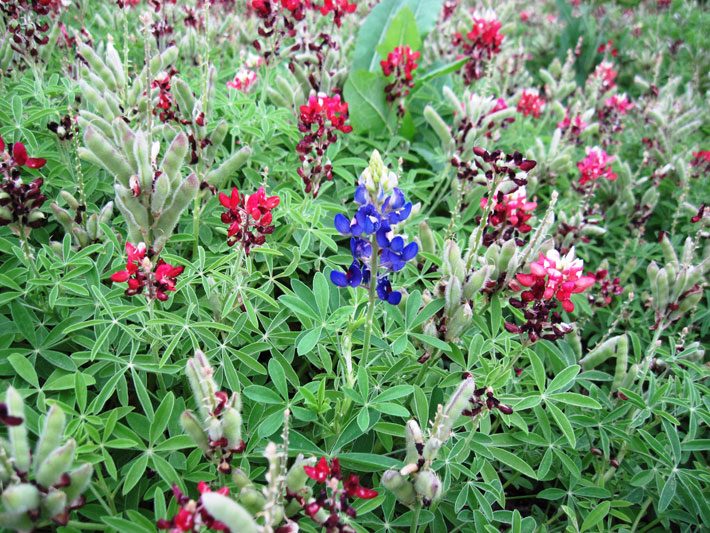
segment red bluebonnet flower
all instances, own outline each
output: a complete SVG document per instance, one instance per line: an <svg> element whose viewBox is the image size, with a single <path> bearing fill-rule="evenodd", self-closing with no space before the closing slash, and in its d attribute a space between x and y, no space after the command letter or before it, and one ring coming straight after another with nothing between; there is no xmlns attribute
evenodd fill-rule
<svg viewBox="0 0 710 533"><path fill-rule="evenodd" d="M339 28L342 24L342 17L346 14L350 14L355 12L357 8L357 4L353 2L352 3L347 0L323 0L323 4L320 6L313 6L318 8L323 16L327 16L331 11L334 15L334 22Z"/></svg>
<svg viewBox="0 0 710 533"><path fill-rule="evenodd" d="M600 178L604 178L610 181L616 180L618 176L613 171L611 167L614 158L608 155L605 151L598 147L587 148L587 154L585 158L577 163L581 176L578 184L582 186L589 182L594 182Z"/></svg>
<svg viewBox="0 0 710 533"><path fill-rule="evenodd" d="M2 137L0 137L0 168L5 176L12 170L18 167L25 167L33 169L38 169L43 167L47 161L43 158L39 158L29 157L25 145L20 142L14 143L10 148L10 152L5 151L7 147Z"/></svg>
<svg viewBox="0 0 710 533"><path fill-rule="evenodd" d="M696 178L701 175L705 175L710 174L710 150L700 150L692 153L693 158L690 162L690 165L694 172L692 176Z"/></svg>
<svg viewBox="0 0 710 533"><path fill-rule="evenodd" d="M216 531L221 531L230 532L229 527L213 518L205 509L201 499L201 495L212 491L209 485L205 481L200 481L197 487L200 497L196 500L191 499L182 493L175 484L172 488L174 496L180 508L176 515L171 520L159 519L156 525L159 530L168 530L172 533L189 532L195 532L202 531L206 528ZM213 492L226 496L230 493L228 487L222 487Z"/></svg>
<svg viewBox="0 0 710 533"><path fill-rule="evenodd" d="M502 413L508 415L513 413L513 409L509 406L501 403L494 395L494 390L490 387L485 387L474 390L473 394L469 400L471 407L463 410L462 416L477 417L482 411L485 408L491 411L495 409L499 410Z"/></svg>
<svg viewBox="0 0 710 533"><path fill-rule="evenodd" d="M0 403L0 424L3 424L7 426L18 426L22 424L23 418L10 415L7 405L4 403Z"/></svg>
<svg viewBox="0 0 710 533"><path fill-rule="evenodd" d="M304 135L296 148L303 166L297 170L304 183L306 192L317 196L322 179L329 181L333 179L332 164L324 159L328 147L337 140L337 132L348 133L352 132L352 127L346 123L349 117L348 112L348 104L341 100L339 93L329 97L321 92L317 95L311 95L305 105L300 106L300 112L298 128Z"/></svg>
<svg viewBox="0 0 710 533"><path fill-rule="evenodd" d="M612 57L618 57L618 51L613 44L613 40L610 39L605 43L600 44L596 52L602 54L609 52Z"/></svg>
<svg viewBox="0 0 710 533"><path fill-rule="evenodd" d="M263 185L254 195L241 195L235 186L230 195L219 193L219 203L227 209L221 216L222 222L229 225L227 235L227 243L230 247L240 242L248 256L252 247L264 244L267 235L272 234L275 228L272 224L273 219L272 210L279 205L280 199L277 195L267 197Z"/></svg>
<svg viewBox="0 0 710 533"><path fill-rule="evenodd" d="M566 111L564 119L557 124L557 128L561 130L562 134L569 134L570 138L579 144L581 141L580 136L582 132L584 132L588 126L588 123L583 120L582 116L578 114L571 118L569 111Z"/></svg>
<svg viewBox="0 0 710 533"><path fill-rule="evenodd" d="M545 100L536 89L524 89L522 92L517 104L517 111L521 113L525 116L529 116L531 115L535 118L539 118L545 106Z"/></svg>
<svg viewBox="0 0 710 533"><path fill-rule="evenodd" d="M317 521L326 527L327 531L349 531L341 516L341 512L354 519L356 512L350 503L350 498L371 499L378 495L377 491L361 486L358 475L350 474L344 481L339 461L336 457L329 463L324 456L314 466L306 465L304 469L306 475L317 483L325 486L316 497L309 500L290 493L289 498L297 500L302 506L306 515ZM323 509L327 513L319 513Z"/></svg>
<svg viewBox="0 0 710 533"><path fill-rule="evenodd" d="M702 204L699 209L697 213L692 217L691 218L691 223L695 224L699 222L704 219L706 210L708 210L708 206L705 205L707 204Z"/></svg>
<svg viewBox="0 0 710 533"><path fill-rule="evenodd" d="M242 66L236 73L233 80L228 81L226 84L228 88L235 89L244 93L248 93L256 83L258 78L256 72Z"/></svg>
<svg viewBox="0 0 710 533"><path fill-rule="evenodd" d="M54 133L60 141L68 140L72 139L74 134L74 130L72 118L68 115L65 115L56 122L52 121L47 124L47 128Z"/></svg>
<svg viewBox="0 0 710 533"><path fill-rule="evenodd" d="M184 266L172 266L160 258L154 265L145 244L141 243L135 245L126 241L127 264L126 268L113 274L110 279L115 283L128 283L125 296L133 296L141 293L146 289L146 296L149 300L156 299L164 302L168 299L168 292L175 291L177 278L184 270Z"/></svg>
<svg viewBox="0 0 710 533"><path fill-rule="evenodd" d="M574 294L582 293L596 282L595 276L582 274L583 262L575 257L574 247L563 257L557 250L551 249L545 254L541 253L539 258L530 264L530 274L519 273L509 286L515 291L524 289L519 298L511 298L509 302L512 306L522 310L526 322L521 326L507 321L504 328L513 333L527 333L529 339L534 342L540 338L554 341L572 331L572 326L563 322L560 314L556 309L558 301L567 313L574 311L574 305L570 298Z"/></svg>
<svg viewBox="0 0 710 533"><path fill-rule="evenodd" d="M453 40L453 45L461 48L461 53L459 57L469 57L470 59L463 67L462 72L465 84L469 84L483 76L485 64L495 55L500 52L500 47L504 39L504 35L500 33L501 23L494 12L490 10L483 14L474 13L472 29L464 35L456 33Z"/></svg>
<svg viewBox="0 0 710 533"><path fill-rule="evenodd" d="M536 202L528 200L525 187L506 195L501 190L495 195L493 207L488 218L486 232L483 237L483 244L488 247L496 240L506 241L515 238L518 245L522 245L523 241L519 238L519 234L529 233L532 229L528 222L533 217L533 212L537 206ZM480 200L481 209L485 209L489 201L485 197Z"/></svg>
<svg viewBox="0 0 710 533"><path fill-rule="evenodd" d="M575 257L573 247L566 256L561 257L558 251L554 249L549 250L545 255L541 253L538 259L530 264L530 274L517 273L516 278L520 285L529 288L521 294L523 301L558 299L565 311L570 312L574 311L574 305L570 299L572 294L581 293L596 282L595 277L582 274L583 264L582 260Z"/></svg>
<svg viewBox="0 0 710 533"><path fill-rule="evenodd" d="M604 93L616 86L615 80L618 74L614 67L613 63L607 61L603 61L597 65L597 66L593 72L592 77L600 80L601 86L601 92Z"/></svg>
<svg viewBox="0 0 710 533"><path fill-rule="evenodd" d="M386 59L380 62L383 73L386 77L394 76L394 80L385 87L385 91L388 103L399 99L398 115L403 116L405 111L403 100L409 93L414 84L413 77L413 72L418 66L417 61L421 55L418 51L414 51L408 46L397 46L388 55Z"/></svg>
<svg viewBox="0 0 710 533"><path fill-rule="evenodd" d="M588 297L590 303L598 307L604 307L608 306L612 303L614 296L618 296L622 294L624 290L619 277L612 279L608 278L608 271L605 269L600 269L593 274L597 283L600 285L599 290L597 295L589 294Z"/></svg>

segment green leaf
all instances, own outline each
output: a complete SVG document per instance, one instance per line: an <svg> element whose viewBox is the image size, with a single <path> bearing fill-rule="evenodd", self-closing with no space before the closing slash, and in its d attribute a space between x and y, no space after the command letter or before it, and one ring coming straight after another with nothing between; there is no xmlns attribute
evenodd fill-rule
<svg viewBox="0 0 710 533"><path fill-rule="evenodd" d="M390 118L391 114L387 105L385 93L386 79L379 73L368 72L363 70L356 70L350 74L344 88L344 96L349 105L350 123L356 133L363 134L370 132L375 132L381 135L387 130L388 134L393 134Z"/></svg>
<svg viewBox="0 0 710 533"><path fill-rule="evenodd" d="M576 445L576 439L574 431L566 415L557 407L553 403L547 402L546 405L548 410L565 436L567 440L573 449Z"/></svg>
<svg viewBox="0 0 710 533"><path fill-rule="evenodd" d="M518 456L512 453L502 449L491 446L489 450L495 459L515 470L533 479L537 479L535 473L529 465L522 459Z"/></svg>
<svg viewBox="0 0 710 533"><path fill-rule="evenodd" d="M412 385L397 385L387 389L376 397L372 402L380 402L380 403L389 401L407 396L412 393L414 389Z"/></svg>
<svg viewBox="0 0 710 533"><path fill-rule="evenodd" d="M570 405L592 409L601 409L602 407L600 403L592 398L576 393L564 392L566 393L557 393L546 396L547 399L561 402Z"/></svg>
<svg viewBox="0 0 710 533"><path fill-rule="evenodd" d="M150 428L149 437L151 443L155 443L165 430L168 424L173 411L174 403L174 396L172 392L168 392L164 397L154 415Z"/></svg>
<svg viewBox="0 0 710 533"><path fill-rule="evenodd" d="M245 388L243 391L244 396L256 402L278 405L283 403L283 401L276 392L269 388L259 385L252 385Z"/></svg>
<svg viewBox="0 0 710 533"><path fill-rule="evenodd" d="M421 40L414 15L408 7L404 6L398 12L390 24L384 39L378 44L377 51L383 60L386 56L396 48L404 45L408 46L413 50L419 50L421 47Z"/></svg>
<svg viewBox="0 0 710 533"><path fill-rule="evenodd" d="M527 351L531 366L534 379L538 390L542 392L545 388L546 378L545 370L542 362L540 358L536 353L531 350Z"/></svg>
<svg viewBox="0 0 710 533"><path fill-rule="evenodd" d="M31 362L24 356L18 353L14 353L7 358L9 363L18 375L24 380L32 385L36 388L39 388L39 383L37 374Z"/></svg>
<svg viewBox="0 0 710 533"><path fill-rule="evenodd" d="M143 476L148 464L148 456L144 453L135 460L129 469L124 479L122 494L124 495L128 494Z"/></svg>
<svg viewBox="0 0 710 533"><path fill-rule="evenodd" d="M325 277L321 272L317 272L314 277L313 286L313 290L318 308L320 312L321 318L325 319L328 313L329 299L329 285Z"/></svg>
<svg viewBox="0 0 710 533"><path fill-rule="evenodd" d="M558 391L567 387L571 384L579 373L582 368L578 365L572 365L557 374L553 380L548 385L545 392L548 394Z"/></svg>
<svg viewBox="0 0 710 533"><path fill-rule="evenodd" d="M322 329L319 327L307 331L303 333L298 342L297 347L297 351L299 355L304 355L312 351L317 344L321 337Z"/></svg>
<svg viewBox="0 0 710 533"><path fill-rule="evenodd" d="M611 504L607 501L600 504L596 505L592 511L587 515L583 521L580 532L583 532L591 529L598 525L607 515L609 512Z"/></svg>
<svg viewBox="0 0 710 533"><path fill-rule="evenodd" d="M665 511L674 497L676 492L677 483L675 474L671 474L666 481L661 491L660 496L658 502L658 511L661 512Z"/></svg>

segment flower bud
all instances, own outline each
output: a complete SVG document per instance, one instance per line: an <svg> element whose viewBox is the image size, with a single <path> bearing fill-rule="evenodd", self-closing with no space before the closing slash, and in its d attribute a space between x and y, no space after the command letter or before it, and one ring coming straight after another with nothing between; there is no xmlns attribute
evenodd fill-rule
<svg viewBox="0 0 710 533"><path fill-rule="evenodd" d="M193 441L197 447L198 447L205 453L209 452L210 449L209 444L209 440L201 425L193 413L189 411L184 411L181 416L180 421L182 428Z"/></svg>
<svg viewBox="0 0 710 533"><path fill-rule="evenodd" d="M232 531L237 531L241 533L258 533L260 528L249 513L240 505L228 497L214 492L207 492L201 495L201 500L207 512L214 518L228 527Z"/></svg>
<svg viewBox="0 0 710 533"><path fill-rule="evenodd" d="M406 449L407 453L405 459L405 463L409 464L413 463L417 463L421 454L423 448L424 438L420 427L416 420L409 420L406 424L405 429Z"/></svg>
<svg viewBox="0 0 710 533"><path fill-rule="evenodd" d="M432 106L427 105L424 110L423 115L425 119L435 132L439 138L443 149L447 152L454 142L450 128L443 119Z"/></svg>
<svg viewBox="0 0 710 533"><path fill-rule="evenodd" d="M48 493L47 496L42 499L41 504L42 510L45 515L51 518L64 512L67 505L67 498L65 493L60 490L55 490Z"/></svg>
<svg viewBox="0 0 710 533"><path fill-rule="evenodd" d="M237 448L241 445L242 439L242 419L238 410L232 407L228 407L224 412L222 419L223 434L228 440L228 445L231 450Z"/></svg>
<svg viewBox="0 0 710 533"><path fill-rule="evenodd" d="M419 234L420 240L422 247L422 251L428 253L434 254L436 251L436 241L433 233L430 227L426 221L424 221L419 224Z"/></svg>
<svg viewBox="0 0 710 533"><path fill-rule="evenodd" d="M35 474L37 473L39 465L41 465L51 452L59 446L64 435L64 430L66 421L66 417L63 410L54 404L49 410L45 419L44 427L37 443L33 459L33 463Z"/></svg>
<svg viewBox="0 0 710 533"><path fill-rule="evenodd" d="M58 482L62 476L72 465L74 458L76 446L74 439L69 439L64 445L53 450L39 466L35 477L39 485L46 488L50 487Z"/></svg>
<svg viewBox="0 0 710 533"><path fill-rule="evenodd" d="M2 502L5 511L9 513L25 513L38 509L40 502L40 492L35 486L28 483L20 483L11 486L5 489L2 494Z"/></svg>
<svg viewBox="0 0 710 533"><path fill-rule="evenodd" d="M166 173L161 173L155 181L153 194L151 196L151 212L155 218L159 218L165 206L167 201L171 194L171 186L170 179Z"/></svg>
<svg viewBox="0 0 710 533"><path fill-rule="evenodd" d="M67 487L63 487L62 490L67 496L67 501L71 503L75 502L88 487L90 483L93 472L93 467L90 463L85 463L69 472L70 483Z"/></svg>
<svg viewBox="0 0 710 533"><path fill-rule="evenodd" d="M118 152L104 135L100 133L93 127L89 126L86 130L84 136L84 142L89 150L100 164L104 168L124 187L128 187L130 178L133 174L132 170L125 159Z"/></svg>
<svg viewBox="0 0 710 533"><path fill-rule="evenodd" d="M424 506L428 506L437 501L441 494L441 482L437 474L430 470L426 470L417 474L417 477L414 486L416 493Z"/></svg>
<svg viewBox="0 0 710 533"><path fill-rule="evenodd" d="M392 492L401 504L411 507L416 503L416 494L413 484L396 470L386 470L382 476L381 481L383 486Z"/></svg>
<svg viewBox="0 0 710 533"><path fill-rule="evenodd" d="M450 316L460 305L463 292L462 285L460 279L456 277L450 277L448 280L445 291L445 309L447 316Z"/></svg>
<svg viewBox="0 0 710 533"><path fill-rule="evenodd" d="M160 168L169 179L171 185L176 186L179 184L181 174L180 171L183 164L189 148L188 139L184 132L180 132L173 140L166 152L163 158L162 163Z"/></svg>
<svg viewBox="0 0 710 533"><path fill-rule="evenodd" d="M472 309L469 303L467 302L462 305L460 305L450 320L447 325L446 340L454 341L459 339L461 335L471 324L473 313Z"/></svg>
<svg viewBox="0 0 710 533"><path fill-rule="evenodd" d="M6 392L6 402L8 415L23 419L23 423L13 426L8 426L9 446L10 455L14 458L14 468L21 473L25 473L29 471L31 460L26 424L25 425L24 401L14 387L10 386Z"/></svg>
<svg viewBox="0 0 710 533"><path fill-rule="evenodd" d="M251 155L251 148L245 146L221 164L218 168L213 170L207 174L205 180L208 184L219 188L226 180L230 178L241 168Z"/></svg>
<svg viewBox="0 0 710 533"><path fill-rule="evenodd" d="M307 459L303 459L303 455L299 455L294 462L292 466L289 470L286 477L286 485L288 490L295 493L304 488L308 478L303 467L306 466L313 466L316 460L312 457Z"/></svg>

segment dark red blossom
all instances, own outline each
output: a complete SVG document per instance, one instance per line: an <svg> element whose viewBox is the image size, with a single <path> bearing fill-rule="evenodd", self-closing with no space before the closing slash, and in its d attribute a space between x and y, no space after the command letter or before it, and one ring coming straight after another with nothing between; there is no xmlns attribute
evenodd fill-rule
<svg viewBox="0 0 710 533"><path fill-rule="evenodd" d="M533 212L537 206L536 202L528 200L525 187L521 187L516 191L506 195L501 190L496 194L487 222L486 232L483 237L483 245L488 246L497 240L505 241L515 238L518 245L522 245L523 241L519 238L519 234L529 233L532 229L528 222L533 217ZM482 197L480 203L480 207L485 210L488 204L488 198Z"/></svg>
<svg viewBox="0 0 710 533"><path fill-rule="evenodd" d="M710 150L700 150L692 153L693 157L690 163L691 169L693 170L692 177L696 178L702 175L703 176L710 174Z"/></svg>
<svg viewBox="0 0 710 533"><path fill-rule="evenodd" d="M599 285L599 289L596 294L589 294L588 297L590 303L598 307L605 307L611 304L614 297L622 294L624 290L619 277L616 277L612 279L608 277L608 271L604 269L600 269L593 274L596 280Z"/></svg>
<svg viewBox="0 0 710 533"><path fill-rule="evenodd" d="M346 14L350 14L355 12L357 8L357 4L353 2L349 2L348 0L323 0L323 4L319 6L313 6L318 8L323 16L327 16L330 12L334 14L334 21L337 26L340 27L342 23L342 17Z"/></svg>
<svg viewBox="0 0 710 533"><path fill-rule="evenodd" d="M405 110L403 100L409 93L414 84L413 77L413 72L418 66L417 61L421 55L418 51L414 51L408 46L397 46L388 55L386 59L381 61L380 63L384 76L389 77L393 77L393 81L385 87L386 98L388 102L393 102L399 99L398 115L403 116Z"/></svg>
<svg viewBox="0 0 710 533"><path fill-rule="evenodd" d="M299 129L304 135L296 148L303 165L297 170L305 185L306 192L317 196L322 179L329 181L333 179L332 166L330 162L325 160L326 149L337 140L337 132L348 133L352 132L352 127L346 123L349 117L348 112L348 104L342 100L339 94L330 97L320 92L318 95L311 95L305 105L300 106L300 113L298 125Z"/></svg>
<svg viewBox="0 0 710 533"><path fill-rule="evenodd" d="M240 241L247 255L250 253L252 247L264 244L267 235L272 234L275 228L272 224L273 217L272 210L279 205L281 199L277 196L266 196L265 190L262 185L256 193L248 196L240 194L235 186L230 195L219 193L219 202L226 210L221 216L222 222L229 225L227 235L227 243L231 247Z"/></svg>
<svg viewBox="0 0 710 533"><path fill-rule="evenodd" d="M453 45L460 48L459 58L468 57L469 61L464 65L462 72L465 83L470 84L483 76L486 64L492 57L500 52L500 47L504 39L504 35L500 33L501 23L493 12L489 11L485 15L474 14L471 30L467 34L456 33L453 40Z"/></svg>
<svg viewBox="0 0 710 533"><path fill-rule="evenodd" d="M473 394L469 399L470 407L463 410L462 416L476 417L482 412L484 408L490 411L496 409L502 413L502 414L509 415L513 413L513 409L509 406L500 402L494 395L494 390L490 387L485 387L474 390Z"/></svg>
<svg viewBox="0 0 710 533"><path fill-rule="evenodd" d="M0 403L0 423L9 426L18 426L22 424L23 418L10 415L8 409L7 405L4 403Z"/></svg>
<svg viewBox="0 0 710 533"><path fill-rule="evenodd" d="M180 509L171 520L159 519L156 524L157 528L161 530L168 530L172 533L204 531L203 527L216 531L221 531L230 532L229 528L223 523L218 521L207 512L202 502L202 494L213 492L209 484L201 480L197 486L200 497L196 500L191 499L182 493L180 489L175 485L172 488L175 499ZM229 487L221 487L214 492L226 496L229 494Z"/></svg>
<svg viewBox="0 0 710 533"><path fill-rule="evenodd" d="M168 298L168 292L175 291L177 278L184 270L184 266L173 266L160 259L154 265L143 242L135 246L131 242L126 242L127 263L126 268L113 274L110 279L115 283L127 283L126 296L132 296L142 293L145 289L147 299L157 299L165 302Z"/></svg>

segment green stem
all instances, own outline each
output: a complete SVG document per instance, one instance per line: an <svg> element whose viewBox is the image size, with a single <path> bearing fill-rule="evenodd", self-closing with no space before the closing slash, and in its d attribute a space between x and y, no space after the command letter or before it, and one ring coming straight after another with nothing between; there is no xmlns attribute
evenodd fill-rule
<svg viewBox="0 0 710 533"><path fill-rule="evenodd" d="M198 256L199 240L199 231L201 211L201 198L199 192L194 199L193 210L193 231L194 239L192 257L195 258Z"/></svg>
<svg viewBox="0 0 710 533"><path fill-rule="evenodd" d="M421 511L421 506L417 506L415 510L415 513L413 521L410 528L410 533L417 533L418 528L419 524L419 520Z"/></svg>
<svg viewBox="0 0 710 533"><path fill-rule="evenodd" d="M630 532L635 533L640 523L642 518L644 517L649 506L652 502L652 498L648 497L643 503L639 512L631 528Z"/></svg>
<svg viewBox="0 0 710 533"><path fill-rule="evenodd" d="M377 295L376 290L379 255L379 251L376 239L373 237L371 242L372 250L370 269L370 279L368 305L365 328L365 333L363 345L363 350L360 364L366 366L368 362L370 348L371 338Z"/></svg>

